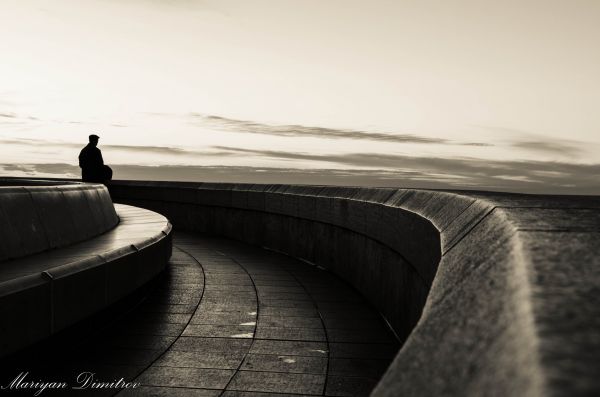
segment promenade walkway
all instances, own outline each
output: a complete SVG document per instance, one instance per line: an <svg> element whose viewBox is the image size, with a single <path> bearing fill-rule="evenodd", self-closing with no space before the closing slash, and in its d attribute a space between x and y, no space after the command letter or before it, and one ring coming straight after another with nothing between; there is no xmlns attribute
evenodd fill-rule
<svg viewBox="0 0 600 397"><path fill-rule="evenodd" d="M350 287L332 274L287 256L229 240L204 237L200 235L177 233L174 239L174 252L167 270L136 307L109 326L93 334L60 358L55 353L39 359L40 368L30 369L30 359L20 364L20 369L30 371L31 380L59 376L74 384L74 377L82 371L94 372L96 381L104 382L120 378L141 383L139 388L122 391L117 396L221 396L292 395L367 396L399 349L396 341L381 317ZM83 394L79 391L64 390L65 395L114 395L116 390L88 390ZM50 389L43 395L54 395Z"/></svg>

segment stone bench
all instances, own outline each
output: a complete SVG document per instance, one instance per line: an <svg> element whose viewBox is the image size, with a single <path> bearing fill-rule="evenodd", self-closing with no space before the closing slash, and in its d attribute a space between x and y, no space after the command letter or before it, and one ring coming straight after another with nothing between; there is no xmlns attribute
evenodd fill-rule
<svg viewBox="0 0 600 397"><path fill-rule="evenodd" d="M171 225L165 217L149 210L123 205L113 205L107 190L103 185L75 184L64 184L54 186L0 187L0 216L3 227L0 236L1 245L0 268L0 358L50 336L120 300L153 278L164 268L171 253Z"/></svg>
<svg viewBox="0 0 600 397"><path fill-rule="evenodd" d="M99 185L73 183L58 185L33 185L33 181L26 181L30 185L14 186L3 186L0 180L0 222L2 226L0 233L0 261L25 256L85 240L109 230L117 225L119 221L109 194L105 186Z"/></svg>

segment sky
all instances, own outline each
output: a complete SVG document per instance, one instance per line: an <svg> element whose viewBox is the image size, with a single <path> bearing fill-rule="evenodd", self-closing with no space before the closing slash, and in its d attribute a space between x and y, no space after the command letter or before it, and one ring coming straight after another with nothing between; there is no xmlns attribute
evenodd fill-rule
<svg viewBox="0 0 600 397"><path fill-rule="evenodd" d="M600 104L600 1L594 0L393 0L356 1L352 0L79 0L2 0L0 28L0 175L78 177L77 156L91 132L99 135L105 162L114 167L116 179L186 180L265 183L305 183L494 190L540 193L599 194Z"/></svg>

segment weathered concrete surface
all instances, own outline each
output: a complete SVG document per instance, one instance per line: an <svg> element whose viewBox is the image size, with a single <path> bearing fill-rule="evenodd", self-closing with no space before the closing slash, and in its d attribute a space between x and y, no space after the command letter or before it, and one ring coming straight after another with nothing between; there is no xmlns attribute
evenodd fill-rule
<svg viewBox="0 0 600 397"><path fill-rule="evenodd" d="M117 212L120 218L120 224L109 231L90 239L61 248L0 262L0 351L0 358L43 339L93 314L122 298L151 279L163 269L171 253L171 226L166 218L148 210L117 204ZM50 221L46 220L50 232L59 232L62 227ZM49 202L45 193L42 197L43 207ZM84 190L96 194L96 190ZM12 202L3 198L0 202ZM55 202L44 210L52 208ZM111 200L107 195L103 200Z"/></svg>
<svg viewBox="0 0 600 397"><path fill-rule="evenodd" d="M600 381L593 374L599 371L600 335L597 320L600 316L598 237L600 230L600 198L594 197L540 196L476 192L424 191L405 189L372 189L311 186L221 184L197 184L117 182L110 187L114 199L153 209L167 215L178 228L225 236L286 252L329 269L350 283L384 314L404 344L373 394L390 396L405 395L586 395L600 392Z"/></svg>
<svg viewBox="0 0 600 397"><path fill-rule="evenodd" d="M287 256L233 241L191 234L177 233L174 239L174 253L165 272L160 274L145 296L139 298L140 304L104 329L70 339L68 345L54 345L44 354L35 353L35 359L23 353L12 358L10 370L0 371L0 377L11 379L22 368L27 368L33 378L73 379L83 368L95 372L98 379L120 378L141 383L140 388L121 392L118 396L257 396L287 395L367 396L391 362L399 347L399 343L381 316L350 286L330 273ZM93 396L111 396L120 390L95 390ZM81 395L82 391L68 390L48 395Z"/></svg>
<svg viewBox="0 0 600 397"><path fill-rule="evenodd" d="M0 261L21 257L83 241L107 231L118 225L118 218L108 191L104 185L78 184L67 184L48 186L4 186L0 185L0 249Z"/></svg>

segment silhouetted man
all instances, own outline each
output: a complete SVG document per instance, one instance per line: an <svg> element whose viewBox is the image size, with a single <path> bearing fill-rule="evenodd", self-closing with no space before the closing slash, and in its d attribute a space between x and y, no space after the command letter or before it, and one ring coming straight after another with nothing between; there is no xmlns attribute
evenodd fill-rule
<svg viewBox="0 0 600 397"><path fill-rule="evenodd" d="M89 143L81 151L79 157L79 165L82 170L82 180L85 182L104 183L112 179L112 169L104 164L101 152L97 147L99 136L93 134L89 136Z"/></svg>

